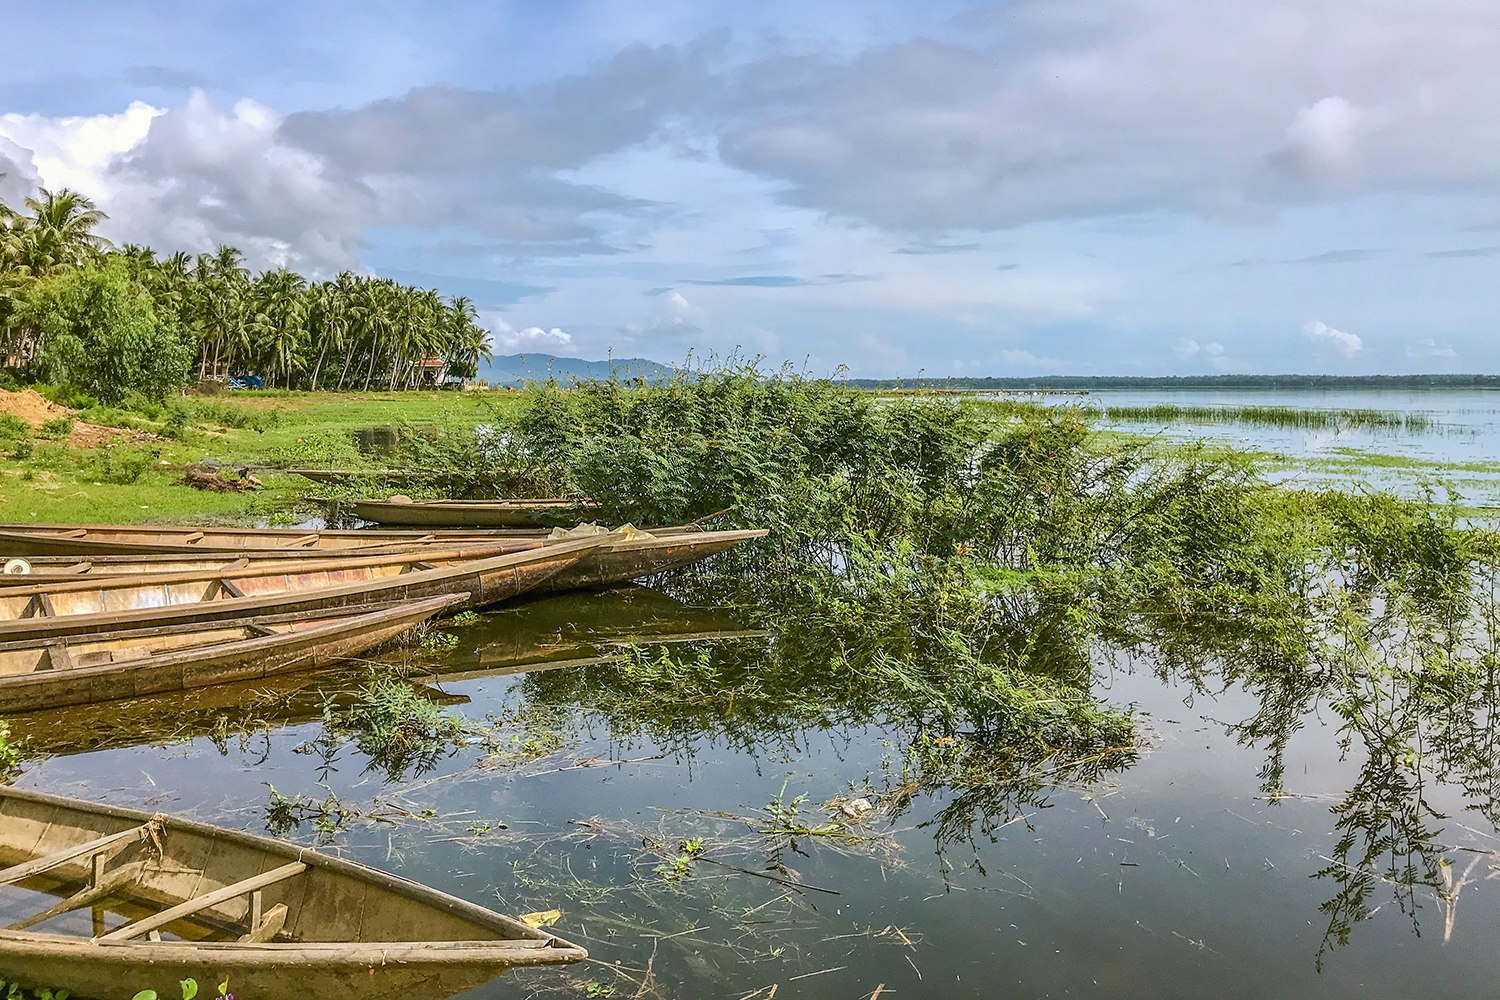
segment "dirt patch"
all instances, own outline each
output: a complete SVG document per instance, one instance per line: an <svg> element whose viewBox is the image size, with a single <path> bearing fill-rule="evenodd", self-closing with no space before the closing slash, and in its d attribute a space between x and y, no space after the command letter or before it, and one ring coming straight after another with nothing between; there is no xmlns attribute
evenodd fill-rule
<svg viewBox="0 0 1500 1000"><path fill-rule="evenodd" d="M143 443L162 442L168 439L150 432L110 427L82 422L74 424L68 440L69 446L73 448L95 448L114 443Z"/></svg>
<svg viewBox="0 0 1500 1000"><path fill-rule="evenodd" d="M75 411L52 402L31 388L17 392L0 390L0 413L8 413L21 419L34 428L38 427L46 421L69 415Z"/></svg>
<svg viewBox="0 0 1500 1000"><path fill-rule="evenodd" d="M195 465L184 467L182 478L178 480L179 485L189 486L197 489L222 493L258 490L262 488L262 483L256 476L246 474L241 478L228 478L220 473L228 470Z"/></svg>

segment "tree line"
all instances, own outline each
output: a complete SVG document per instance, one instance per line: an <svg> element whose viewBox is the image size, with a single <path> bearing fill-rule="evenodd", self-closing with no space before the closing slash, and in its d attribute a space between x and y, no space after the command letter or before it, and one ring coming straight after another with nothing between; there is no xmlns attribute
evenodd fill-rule
<svg viewBox="0 0 1500 1000"><path fill-rule="evenodd" d="M109 403L134 390L157 396L197 380L222 380L235 375L259 374L268 387L315 389L406 389L476 374L479 361L491 356L471 300L347 271L330 280L312 281L285 267L252 274L239 250L221 245L214 253L159 256L147 246L114 246L94 231L106 217L87 196L64 189L41 192L17 211L0 200L0 353L5 367L32 379L72 386Z"/></svg>

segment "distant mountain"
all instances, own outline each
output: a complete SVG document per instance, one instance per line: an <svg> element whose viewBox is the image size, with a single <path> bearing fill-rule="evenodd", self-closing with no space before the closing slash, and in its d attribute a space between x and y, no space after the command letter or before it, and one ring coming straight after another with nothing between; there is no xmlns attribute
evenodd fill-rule
<svg viewBox="0 0 1500 1000"><path fill-rule="evenodd" d="M674 374L673 369L649 359L631 358L593 361L540 354L520 354L493 358L490 362L480 365L477 377L488 381L491 386L518 385L526 381L555 379L561 384L590 379L608 379L613 375L623 380L642 378L655 382L670 379Z"/></svg>

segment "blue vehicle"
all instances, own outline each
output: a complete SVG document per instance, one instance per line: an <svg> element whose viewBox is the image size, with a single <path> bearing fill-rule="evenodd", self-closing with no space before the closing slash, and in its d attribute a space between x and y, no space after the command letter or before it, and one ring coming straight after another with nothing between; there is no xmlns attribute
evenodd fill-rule
<svg viewBox="0 0 1500 1000"><path fill-rule="evenodd" d="M264 389L264 381L260 375L241 375L239 376L229 376L227 382L229 389Z"/></svg>

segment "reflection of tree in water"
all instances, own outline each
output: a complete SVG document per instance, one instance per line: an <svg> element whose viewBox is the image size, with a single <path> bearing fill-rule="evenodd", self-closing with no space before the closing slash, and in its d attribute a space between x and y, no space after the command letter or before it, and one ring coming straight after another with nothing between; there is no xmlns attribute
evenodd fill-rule
<svg viewBox="0 0 1500 1000"><path fill-rule="evenodd" d="M768 594L721 577L680 582L681 597L733 604L771 637L717 646L636 651L622 666L528 676L521 695L532 706L584 707L623 745L644 737L689 754L698 740L718 739L742 751L791 759L820 731L871 726L902 735L889 769L872 780L883 810L900 815L925 796L940 797L939 811L926 823L941 849L994 836L1000 826L1045 803L1057 786L1085 786L1131 764L1138 750L1130 719L1095 702L1088 692L1101 648L1146 653L1161 674L1184 678L1204 694L1241 686L1258 699L1255 714L1230 729L1241 741L1267 751L1259 781L1271 797L1284 793L1284 756L1291 740L1321 705L1337 714L1344 754L1360 759L1359 776L1332 810L1337 841L1318 875L1338 888L1322 908L1329 922L1322 952L1345 943L1386 891L1419 933L1424 889L1434 894L1451 931L1454 901L1466 878L1451 864L1450 820L1429 801L1434 788L1451 785L1493 827L1500 823L1496 762L1500 632L1493 566L1484 550L1441 518L1404 511L1401 525L1378 525L1380 546L1364 535L1371 519L1325 528L1344 543L1296 567L1294 586L1241 589L1236 605L1217 604L1209 592L1136 587L1113 594L1054 579L998 593L979 588L949 561L936 569L914 562L785 581Z"/></svg>
<svg viewBox="0 0 1500 1000"><path fill-rule="evenodd" d="M1457 532L1441 512L1394 535L1412 550L1362 544L1359 537L1319 567L1321 579L1299 616L1306 644L1264 643L1256 656L1226 654L1208 629L1202 642L1184 644L1178 634L1148 637L1161 653L1159 672L1188 680L1199 692L1216 693L1237 685L1256 697L1257 709L1250 718L1226 728L1244 744L1263 747L1268 755L1259 779L1272 801L1285 793L1284 755L1291 740L1320 705L1329 707L1339 719L1339 747L1361 761L1357 778L1331 809L1338 840L1316 876L1336 884L1337 892L1319 908L1329 922L1318 956L1319 966L1330 949L1349 943L1354 926L1371 916L1383 891L1421 933L1422 888L1431 891L1445 919L1445 933L1451 935L1459 890L1472 879L1472 863L1455 876L1448 835L1456 822L1430 801L1443 786L1460 790L1466 806L1494 828L1500 825L1500 778L1496 778L1500 712L1500 606L1497 602L1497 567L1486 537Z"/></svg>
<svg viewBox="0 0 1500 1000"><path fill-rule="evenodd" d="M734 580L687 580L680 597L731 604L752 624L768 629L767 638L724 643L642 647L613 665L527 675L518 691L526 712L579 706L606 728L622 749L643 738L689 756L700 741L715 740L756 757L789 760L803 755L814 733L874 727L894 739L887 767L869 779L884 816L902 815L920 798L942 792L947 800L929 824L942 847L988 835L1026 810L1044 804L1050 788L1089 783L1134 761L1138 750L1130 717L1095 704L1087 688L1092 679L1087 633L1070 626L1064 609L1021 599L988 601L947 566L941 574L899 569L881 582L810 574L779 588L769 601L748 585L731 592Z"/></svg>

